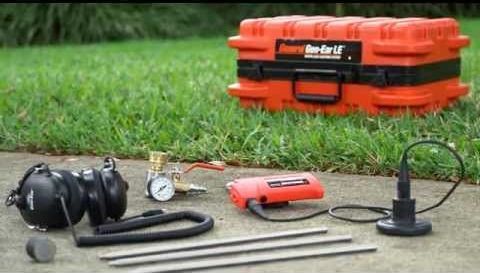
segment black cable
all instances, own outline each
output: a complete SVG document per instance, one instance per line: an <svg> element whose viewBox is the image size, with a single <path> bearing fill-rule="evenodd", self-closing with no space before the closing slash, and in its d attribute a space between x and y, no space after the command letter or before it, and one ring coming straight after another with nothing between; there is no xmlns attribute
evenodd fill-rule
<svg viewBox="0 0 480 273"><path fill-rule="evenodd" d="M77 234L72 223L68 210L64 197L65 196L60 195L59 198L60 203L69 227L71 231L74 241L78 246L78 239Z"/></svg>
<svg viewBox="0 0 480 273"><path fill-rule="evenodd" d="M247 207L249 211L263 219L274 222L289 222L308 219L320 215L324 214L328 212L328 209L317 211L307 215L291 218L273 218L269 216L264 212L262 204L258 203L255 199L249 199L247 202Z"/></svg>
<svg viewBox="0 0 480 273"><path fill-rule="evenodd" d="M303 220L327 213L332 217L346 221L358 223L369 223L376 222L379 220L390 218L392 213L392 209L384 207L364 205L354 204L334 206L326 210L320 210L307 215L293 218L272 218L265 213L262 205L258 203L254 198L247 201L247 208L253 213L263 219L275 222L286 222ZM407 181L408 191L410 182L408 175L408 152L414 147L419 145L428 144L437 145L449 151L457 161L460 167L460 176L459 178L450 189L440 200L440 201L424 209L416 211L416 214L422 213L431 210L440 206L447 200L464 179L465 175L465 168L464 163L460 155L455 150L444 143L433 140L424 140L413 143L403 151L401 161L399 176L399 181ZM341 216L336 213L336 211L349 209L350 210L366 210L384 215L380 217L363 219Z"/></svg>
<svg viewBox="0 0 480 273"><path fill-rule="evenodd" d="M388 218L391 216L392 210L388 208L374 206L352 205L344 205L331 207L328 209L323 210L319 210L309 214L297 217L289 218L273 218L267 215L264 210L262 204L258 203L255 199L250 199L247 203L247 207L252 213L265 220L276 222L288 222L304 220L328 213L331 216L335 218L351 222L362 223L368 223L375 222L379 220ZM344 217L336 214L335 211L342 209L361 209L368 210L374 212L383 214L384 216L371 219L359 219Z"/></svg>
<svg viewBox="0 0 480 273"><path fill-rule="evenodd" d="M361 205L355 204L350 205L346 205L334 206L328 210L328 214L332 217L342 220L357 223L369 223L376 222L379 220L390 218L392 214L392 209L390 208L374 206ZM370 218L362 219L349 217L341 216L335 213L336 211L345 209L356 210L366 210L377 213L385 215L380 217L374 218Z"/></svg>
<svg viewBox="0 0 480 273"><path fill-rule="evenodd" d="M422 210L416 211L417 214L425 212L433 209L442 205L450 196L460 184L463 180L465 176L465 166L463 161L460 155L452 148L444 143L433 140L425 140L414 143L407 148L404 152L404 156L406 161L408 151L415 146L422 144L430 144L437 145L446 149L452 154L459 164L460 168L460 175L458 179L454 184L450 190L444 195L440 201L433 205Z"/></svg>

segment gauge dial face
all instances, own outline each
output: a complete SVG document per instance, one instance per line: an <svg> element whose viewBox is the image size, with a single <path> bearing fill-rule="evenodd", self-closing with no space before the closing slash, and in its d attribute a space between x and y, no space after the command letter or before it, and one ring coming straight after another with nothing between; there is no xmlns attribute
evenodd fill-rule
<svg viewBox="0 0 480 273"><path fill-rule="evenodd" d="M155 200L160 201L167 201L171 199L175 193L175 188L174 184L171 180L164 176L158 176L160 177L153 178L153 179L149 185L148 192L149 190L150 194Z"/></svg>

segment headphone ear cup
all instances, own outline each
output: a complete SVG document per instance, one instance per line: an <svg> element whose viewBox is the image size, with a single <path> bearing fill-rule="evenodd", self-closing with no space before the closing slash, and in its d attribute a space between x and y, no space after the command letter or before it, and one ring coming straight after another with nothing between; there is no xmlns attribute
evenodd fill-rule
<svg viewBox="0 0 480 273"><path fill-rule="evenodd" d="M97 226L105 222L107 218L107 213L105 197L102 184L102 178L101 173L97 170L93 168L82 171L82 175L84 183L88 198L88 205L87 207L90 223L93 226Z"/></svg>
<svg viewBox="0 0 480 273"><path fill-rule="evenodd" d="M87 202L86 195L83 188L79 183L78 179L70 172L65 170L52 170L52 172L57 173L62 177L62 182L66 187L69 192L69 198L67 206L70 217L73 225L79 222L83 216L85 212L86 202ZM65 219L65 225L67 225L67 221Z"/></svg>
<svg viewBox="0 0 480 273"><path fill-rule="evenodd" d="M124 181L120 174L115 170L107 169L103 169L101 173L102 173L102 183L105 195L106 206L107 216L115 220L119 220L124 214L126 210L127 204L127 195L128 185L126 181Z"/></svg>

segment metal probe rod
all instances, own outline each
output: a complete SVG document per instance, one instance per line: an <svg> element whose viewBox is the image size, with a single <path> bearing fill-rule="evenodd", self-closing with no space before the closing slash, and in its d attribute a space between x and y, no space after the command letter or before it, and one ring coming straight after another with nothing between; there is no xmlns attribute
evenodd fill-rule
<svg viewBox="0 0 480 273"><path fill-rule="evenodd" d="M147 255L158 254L170 252L182 251L195 249L238 244L249 242L256 242L274 239L293 237L310 235L322 233L326 233L328 229L323 227L314 228L284 231L266 234L257 235L253 235L224 239L212 240L181 244L179 245L170 245L166 246L162 245L158 246L147 247L136 249L130 249L112 252L99 255L100 259L105 259L109 260L114 259L132 257Z"/></svg>
<svg viewBox="0 0 480 273"><path fill-rule="evenodd" d="M216 259L198 261L182 263L172 263L138 268L129 272L134 273L156 273L177 272L181 271L190 272L195 270L217 268L222 267L242 265L263 263L277 261L282 261L303 258L327 256L358 253L362 252L375 251L378 247L374 245L350 245L350 246L331 248L323 248L310 250L293 250L286 252L274 252L258 255L254 255Z"/></svg>
<svg viewBox="0 0 480 273"><path fill-rule="evenodd" d="M109 265L118 266L127 266L151 263L176 261L188 259L199 258L212 257L231 254L270 250L291 248L301 246L315 245L342 242L350 242L353 236L347 235L342 236L314 237L301 238L290 240L264 242L245 245L238 245L222 247L210 249L203 249L169 253L128 258L114 260L109 262Z"/></svg>

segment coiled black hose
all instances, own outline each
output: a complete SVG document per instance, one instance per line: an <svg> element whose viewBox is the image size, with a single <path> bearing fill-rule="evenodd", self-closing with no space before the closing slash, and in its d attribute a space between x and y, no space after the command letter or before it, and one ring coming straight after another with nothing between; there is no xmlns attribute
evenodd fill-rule
<svg viewBox="0 0 480 273"><path fill-rule="evenodd" d="M214 224L214 220L211 216L193 211L184 211L169 213L164 213L160 210L146 212L141 215L128 218L115 223L100 225L94 229L94 235L87 235L77 236L74 228L71 222L64 198L60 196L60 201L66 218L72 232L73 237L78 247L108 245L147 242L188 237L200 234L213 228ZM189 220L198 224L189 227L171 230L149 232L127 233L119 233L148 227L161 224L180 220Z"/></svg>
<svg viewBox="0 0 480 273"><path fill-rule="evenodd" d="M95 235L78 236L77 246L89 246L108 245L129 243L150 242L156 240L162 240L188 237L203 233L214 227L214 221L212 217L208 215L192 211L181 211L171 213L139 218L134 220L130 220L125 222L119 222L111 224L97 226L95 229ZM170 222L179 220L190 220L199 224L188 227L172 230L149 232L118 234L118 233Z"/></svg>

